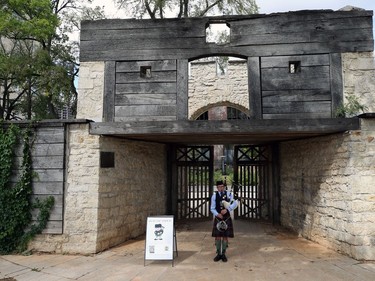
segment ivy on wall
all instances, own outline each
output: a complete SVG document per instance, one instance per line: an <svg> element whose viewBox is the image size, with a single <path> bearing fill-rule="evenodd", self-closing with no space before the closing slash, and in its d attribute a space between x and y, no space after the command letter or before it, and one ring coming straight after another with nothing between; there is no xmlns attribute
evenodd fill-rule
<svg viewBox="0 0 375 281"><path fill-rule="evenodd" d="M32 170L32 163L31 152L33 141L33 133L29 128L22 129L12 124L6 127L0 123L0 219L0 253L5 254L15 252L21 252L27 249L27 245L33 238L37 234L41 233L47 223L52 208L54 204L54 197L51 196L42 201L37 200L31 202L32 188L32 180L35 175ZM20 166L20 172L15 172L16 168L16 164L15 151L17 147L21 147L22 144L23 150L22 164ZM38 209L38 214L37 221L33 224L31 211Z"/></svg>

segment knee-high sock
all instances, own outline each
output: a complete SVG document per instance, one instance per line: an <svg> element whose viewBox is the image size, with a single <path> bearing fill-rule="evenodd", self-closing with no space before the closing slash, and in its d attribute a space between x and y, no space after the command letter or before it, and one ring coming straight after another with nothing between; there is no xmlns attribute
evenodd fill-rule
<svg viewBox="0 0 375 281"><path fill-rule="evenodd" d="M222 244L222 254L225 254L226 250L228 246L228 241L224 241L223 239Z"/></svg>
<svg viewBox="0 0 375 281"><path fill-rule="evenodd" d="M220 239L216 240L215 241L216 248L217 250L217 254L221 255L222 253L222 240Z"/></svg>

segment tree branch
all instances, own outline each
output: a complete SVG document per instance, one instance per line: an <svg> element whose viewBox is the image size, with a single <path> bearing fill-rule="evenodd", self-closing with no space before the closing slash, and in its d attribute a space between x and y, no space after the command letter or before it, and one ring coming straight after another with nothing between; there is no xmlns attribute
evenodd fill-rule
<svg viewBox="0 0 375 281"><path fill-rule="evenodd" d="M146 0L145 1L145 5L146 9L149 14L151 18L151 19L155 19L155 15L156 10L155 6L153 11L152 11L150 6L150 2Z"/></svg>
<svg viewBox="0 0 375 281"><path fill-rule="evenodd" d="M199 15L199 17L203 17L206 13L214 7L218 5L219 3L223 1L224 0L218 0L212 3L213 4L208 5L208 1L206 1L206 8L202 11L201 12Z"/></svg>

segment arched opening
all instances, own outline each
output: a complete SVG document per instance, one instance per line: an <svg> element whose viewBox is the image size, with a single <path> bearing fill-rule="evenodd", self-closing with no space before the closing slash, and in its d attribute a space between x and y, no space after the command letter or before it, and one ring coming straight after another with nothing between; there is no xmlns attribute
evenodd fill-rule
<svg viewBox="0 0 375 281"><path fill-rule="evenodd" d="M190 62L189 91L189 118L192 120L224 120L249 119L249 97L247 67L247 61L241 58L233 57L217 56L219 57L207 57ZM233 144L228 144L224 145L215 145L214 150L214 166L215 172L219 170L224 174L232 170L233 154Z"/></svg>
<svg viewBox="0 0 375 281"><path fill-rule="evenodd" d="M196 118L193 119L197 120L243 120L250 119L249 115L245 112L240 109L230 106L222 105L220 106L214 106L210 108L202 113Z"/></svg>
<svg viewBox="0 0 375 281"><path fill-rule="evenodd" d="M220 110L225 113L222 117L218 116L206 119L209 120L227 120L227 116L231 117L237 112L234 110L229 113L225 107L231 107L240 111L249 116L249 98L248 75L247 62L244 58L224 56L216 56L197 59L189 63L188 104L188 115L190 120L196 120L202 114L210 108L209 114L215 113L213 106L219 107L222 106L224 107Z"/></svg>

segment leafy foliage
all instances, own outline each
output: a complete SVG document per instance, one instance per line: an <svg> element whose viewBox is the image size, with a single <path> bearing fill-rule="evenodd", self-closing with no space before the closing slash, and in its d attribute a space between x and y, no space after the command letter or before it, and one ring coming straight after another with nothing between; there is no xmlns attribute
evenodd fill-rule
<svg viewBox="0 0 375 281"><path fill-rule="evenodd" d="M34 205L31 201L33 172L32 171L31 149L32 143L32 135L30 129L22 130L14 125L10 125L7 129L2 128L0 131L0 147L2 152L0 155L0 247L0 253L8 253L25 250L28 242L45 228L51 209L54 203L54 198L50 197L42 202L37 201ZM15 164L15 151L16 147L22 145L19 136L22 136L23 156L19 178L16 183L11 182L17 177L17 173L12 172L16 170ZM39 209L39 214L37 223L32 226L32 218L31 211L34 209Z"/></svg>
<svg viewBox="0 0 375 281"><path fill-rule="evenodd" d="M366 111L367 107L363 105L359 102L357 97L353 94L349 94L346 98L346 102L340 105L336 111L336 117L353 117L357 115Z"/></svg>
<svg viewBox="0 0 375 281"><path fill-rule="evenodd" d="M72 108L74 116L76 106L77 94L75 83L75 79L78 73L78 44L69 40L68 34L76 30L79 26L79 20L86 18L95 19L105 17L100 8L86 8L83 3L91 3L91 0L10 0L0 1L0 120L27 119L45 119L58 118L58 110L64 107Z"/></svg>
<svg viewBox="0 0 375 281"><path fill-rule="evenodd" d="M2 35L6 35L6 37L17 39L29 39L41 42L47 41L54 33L58 22L57 16L51 12L49 0L32 0L28 1L20 0L7 0L1 5L2 11L0 14L0 30Z"/></svg>

